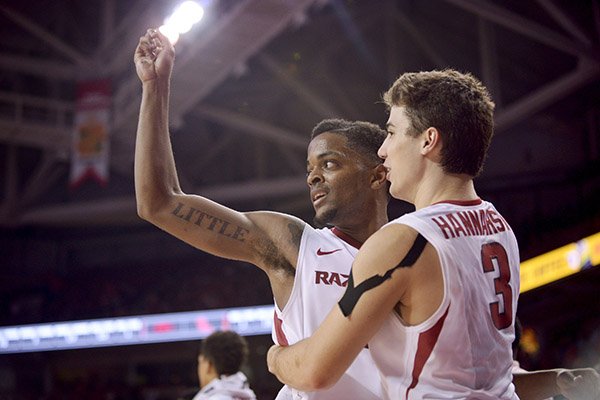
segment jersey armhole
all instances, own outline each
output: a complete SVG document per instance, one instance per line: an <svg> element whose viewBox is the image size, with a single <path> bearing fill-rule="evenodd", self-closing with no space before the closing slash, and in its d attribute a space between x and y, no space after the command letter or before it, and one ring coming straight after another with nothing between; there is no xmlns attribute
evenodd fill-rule
<svg viewBox="0 0 600 400"><path fill-rule="evenodd" d="M308 239L309 234L315 230L308 224L306 224L303 230L299 247L292 289L286 305L281 309L274 299L275 308L278 315L281 319L283 319L288 310L292 307L289 305L294 302L299 295L301 274L303 273L303 267Z"/></svg>

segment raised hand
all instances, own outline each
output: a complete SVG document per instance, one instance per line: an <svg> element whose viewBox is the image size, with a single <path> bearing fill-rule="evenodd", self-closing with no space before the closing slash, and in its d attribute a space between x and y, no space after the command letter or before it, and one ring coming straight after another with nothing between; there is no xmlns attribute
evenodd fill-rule
<svg viewBox="0 0 600 400"><path fill-rule="evenodd" d="M175 56L175 51L173 46L166 36L165 36L156 29L148 29L145 35L140 38L139 42L134 55L134 61L138 76L142 82L146 82L158 79L168 81L173 67Z"/></svg>

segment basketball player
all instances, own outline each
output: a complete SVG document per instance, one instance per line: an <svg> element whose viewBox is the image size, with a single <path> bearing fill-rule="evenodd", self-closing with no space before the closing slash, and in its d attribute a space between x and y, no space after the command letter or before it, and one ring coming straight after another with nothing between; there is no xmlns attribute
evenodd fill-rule
<svg viewBox="0 0 600 400"><path fill-rule="evenodd" d="M143 96L137 135L135 167L136 198L140 215L164 230L200 249L222 257L250 262L262 269L268 276L274 296L276 314L273 337L275 342L281 345L291 344L312 334L343 293L352 262L361 244L373 233L387 222L386 212L388 197L385 181L385 171L376 153L387 134L373 124L338 120L323 121L314 128L307 156L307 179L315 212L315 221L321 226L330 225L333 229L315 229L293 216L266 211L239 213L200 196L184 194L179 186L168 131L168 110L169 82L174 60L174 50L166 38L154 30L150 30L141 39L135 54L136 70L142 82ZM369 353L365 348L336 385L324 391L304 393L283 388L277 399L290 398L333 399L345 398L362 399L380 398L380 380Z"/></svg>
<svg viewBox="0 0 600 400"><path fill-rule="evenodd" d="M371 123L328 120L315 127L308 149L307 180L318 224L332 226L332 229L315 229L294 216L264 211L240 213L203 197L183 193L179 185L168 132L168 111L169 81L174 59L174 48L163 35L153 29L140 39L135 55L136 68L143 88L135 155L135 183L138 212L141 217L197 248L221 257L249 262L261 268L268 276L275 300L276 310L274 341L282 345L292 344L312 334L343 293L351 265L361 243L387 222L388 195L384 169L376 151L386 137L385 131ZM300 393L284 386L277 399L377 399L381 397L380 380L368 350L364 349L336 386L318 393Z"/></svg>
<svg viewBox="0 0 600 400"><path fill-rule="evenodd" d="M216 331L204 339L201 344L201 349L198 359L197 375L199 380L200 390L191 400L256 400L255 394L249 386L248 380L244 373L240 370L248 355L248 345L246 339L233 331Z"/></svg>
<svg viewBox="0 0 600 400"><path fill-rule="evenodd" d="M514 322L519 291L519 257L516 239L509 225L490 203L480 199L474 190L473 179L480 172L493 132L493 104L485 88L471 75L448 70L403 74L385 94L384 100L391 109L387 125L388 135L379 152L386 168L392 196L413 203L417 210L389 223L368 239L356 257L344 296L312 337L289 347L272 346L268 354L269 368L281 381L304 390L321 389L333 384L367 343L382 376L385 398L394 399L448 398L517 399L511 375L511 344L514 338Z"/></svg>

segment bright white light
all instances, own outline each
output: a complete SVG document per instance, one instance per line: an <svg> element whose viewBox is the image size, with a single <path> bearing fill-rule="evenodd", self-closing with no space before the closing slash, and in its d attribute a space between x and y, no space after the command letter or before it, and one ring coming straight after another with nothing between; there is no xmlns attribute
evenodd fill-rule
<svg viewBox="0 0 600 400"><path fill-rule="evenodd" d="M179 38L179 34L175 29L174 27L167 25L163 25L159 27L159 31L168 38L170 42L174 45L178 40Z"/></svg>
<svg viewBox="0 0 600 400"><path fill-rule="evenodd" d="M193 25L201 20L204 14L204 8L199 4L190 0L191 1L186 1L179 5L169 17L165 18L164 23L159 29L170 41L174 45L179 38L179 35L187 32L191 29Z"/></svg>
<svg viewBox="0 0 600 400"><path fill-rule="evenodd" d="M173 27L178 33L182 34L188 32L194 24L200 21L204 14L204 10L202 6L193 1L185 1L176 8L172 15L165 19L165 25Z"/></svg>

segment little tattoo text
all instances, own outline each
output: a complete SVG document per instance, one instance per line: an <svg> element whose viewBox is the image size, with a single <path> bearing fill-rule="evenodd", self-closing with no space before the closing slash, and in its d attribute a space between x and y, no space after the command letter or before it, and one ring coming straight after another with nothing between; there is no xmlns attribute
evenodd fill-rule
<svg viewBox="0 0 600 400"><path fill-rule="evenodd" d="M216 217L191 207L187 207L182 203L178 203L172 212L173 215L181 219L222 235L242 242L245 241L244 235L249 232L248 230L239 226L234 226L230 224L230 222Z"/></svg>

